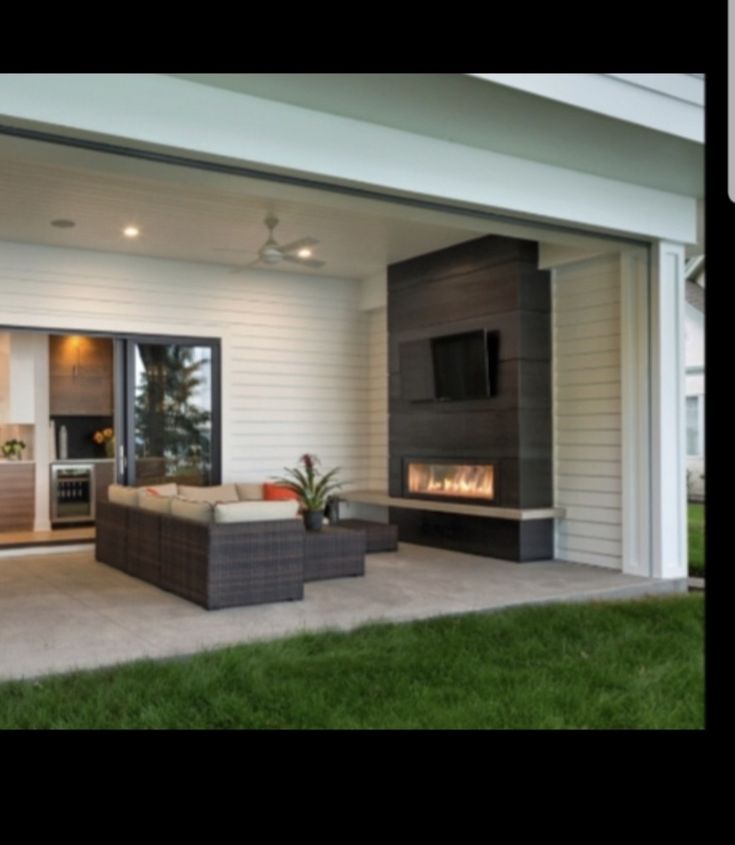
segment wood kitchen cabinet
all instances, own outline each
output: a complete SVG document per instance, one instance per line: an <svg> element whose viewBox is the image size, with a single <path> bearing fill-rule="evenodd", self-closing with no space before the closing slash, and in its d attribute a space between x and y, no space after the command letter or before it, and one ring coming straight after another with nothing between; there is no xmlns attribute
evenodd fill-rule
<svg viewBox="0 0 735 845"><path fill-rule="evenodd" d="M35 463L29 462L2 461L0 465L0 532L7 531L32 531L34 526L35 512Z"/></svg>
<svg viewBox="0 0 735 845"><path fill-rule="evenodd" d="M79 336L65 336L51 335L49 340L50 380L50 416L113 416L113 345L111 339Z"/></svg>

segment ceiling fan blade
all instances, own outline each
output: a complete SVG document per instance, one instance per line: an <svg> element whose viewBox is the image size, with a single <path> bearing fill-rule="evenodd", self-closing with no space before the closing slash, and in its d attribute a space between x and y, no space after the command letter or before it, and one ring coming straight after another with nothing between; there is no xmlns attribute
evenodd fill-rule
<svg viewBox="0 0 735 845"><path fill-rule="evenodd" d="M282 260L288 262L312 268L319 268L325 265L326 262L314 259L308 259L295 257L288 255L284 255Z"/></svg>
<svg viewBox="0 0 735 845"><path fill-rule="evenodd" d="M282 252L293 252L303 248L314 246L320 242L316 239L311 237L306 237L285 245L278 245L278 249Z"/></svg>
<svg viewBox="0 0 735 845"><path fill-rule="evenodd" d="M251 262L246 265L232 268L229 272L231 274L237 274L245 272L250 268L256 265L260 262L260 258L255 259L257 260Z"/></svg>
<svg viewBox="0 0 735 845"><path fill-rule="evenodd" d="M225 248L216 247L211 250L216 252L237 253L242 253L255 254L256 250L246 249L241 249Z"/></svg>

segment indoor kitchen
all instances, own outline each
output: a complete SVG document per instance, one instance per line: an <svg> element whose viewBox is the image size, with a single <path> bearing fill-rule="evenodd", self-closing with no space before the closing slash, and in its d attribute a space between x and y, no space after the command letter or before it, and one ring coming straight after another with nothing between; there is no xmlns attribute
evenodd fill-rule
<svg viewBox="0 0 735 845"><path fill-rule="evenodd" d="M84 543L93 540L97 504L106 499L108 487L113 482L142 485L173 481L198 485L210 483L219 451L212 446L212 423L217 424L218 407L214 409L213 349L205 343L181 343L174 340L0 329L0 551L33 546ZM129 447L132 460L128 460L125 447Z"/></svg>
<svg viewBox="0 0 735 845"><path fill-rule="evenodd" d="M96 502L115 478L115 446L113 368L113 341L109 338L35 332L0 331L0 547L14 547L49 542L79 542L93 538Z"/></svg>

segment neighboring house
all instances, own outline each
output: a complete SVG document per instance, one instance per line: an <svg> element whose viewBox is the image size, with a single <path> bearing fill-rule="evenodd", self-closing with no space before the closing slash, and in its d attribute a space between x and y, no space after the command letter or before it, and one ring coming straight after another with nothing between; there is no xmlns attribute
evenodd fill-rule
<svg viewBox="0 0 735 845"><path fill-rule="evenodd" d="M8 411L8 430L31 438L36 460L36 528L48 522L49 407L42 389L50 333L95 334L113 340L121 380L115 411L120 479L131 482L143 477L135 430L134 380L161 347L199 346L211 364L212 427L206 433L209 481L256 481L278 474L308 450L342 471L354 511L400 522L403 538L522 559L551 557L662 579L686 579L685 254L696 249L704 192L704 80L702 74L0 74L0 329L10 333L5 358L22 349L16 370L38 391L22 420ZM410 503L412 461L419 480L429 464L451 460L465 468L476 461L493 507L476 516ZM492 342L493 392L479 397L472 378L457 386L457 362L487 355ZM440 347L446 364L440 397L427 353L437 336L465 335L464 345ZM279 218L275 241L300 243L301 263L262 249L272 214Z"/></svg>
<svg viewBox="0 0 735 845"><path fill-rule="evenodd" d="M686 321L685 325L686 351L685 355L686 373L686 439L687 461L687 484L688 496L691 501L703 501L705 491L705 371L704 338L705 288L705 256L695 256L686 262Z"/></svg>

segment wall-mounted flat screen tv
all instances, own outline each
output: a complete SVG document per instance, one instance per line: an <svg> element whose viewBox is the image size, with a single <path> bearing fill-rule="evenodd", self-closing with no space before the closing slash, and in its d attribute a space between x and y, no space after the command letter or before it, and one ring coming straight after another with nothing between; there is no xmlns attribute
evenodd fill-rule
<svg viewBox="0 0 735 845"><path fill-rule="evenodd" d="M482 330L431 338L434 377L435 399L445 401L481 398L495 395L497 390L498 344L498 332L487 332Z"/></svg>

